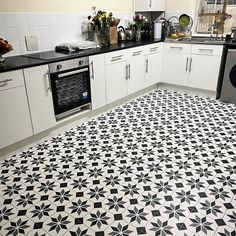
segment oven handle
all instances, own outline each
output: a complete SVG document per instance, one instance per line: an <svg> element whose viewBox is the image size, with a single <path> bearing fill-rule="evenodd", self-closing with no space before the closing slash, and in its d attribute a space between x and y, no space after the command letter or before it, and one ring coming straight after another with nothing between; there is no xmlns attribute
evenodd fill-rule
<svg viewBox="0 0 236 236"><path fill-rule="evenodd" d="M88 71L88 68L83 68L85 69L80 69L68 72L58 74L58 78L60 78L71 75L80 73Z"/></svg>

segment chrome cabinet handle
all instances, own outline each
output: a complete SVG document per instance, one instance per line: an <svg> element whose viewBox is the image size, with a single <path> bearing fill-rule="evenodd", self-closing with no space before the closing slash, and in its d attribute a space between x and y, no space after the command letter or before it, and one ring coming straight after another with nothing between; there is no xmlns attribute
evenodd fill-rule
<svg viewBox="0 0 236 236"><path fill-rule="evenodd" d="M189 58L187 56L186 65L186 73L188 70L188 64Z"/></svg>
<svg viewBox="0 0 236 236"><path fill-rule="evenodd" d="M6 83L14 80L12 79L5 79L7 80L0 81L0 83Z"/></svg>
<svg viewBox="0 0 236 236"><path fill-rule="evenodd" d="M148 68L149 70L148 65L148 59L146 59L146 73L148 73Z"/></svg>
<svg viewBox="0 0 236 236"><path fill-rule="evenodd" d="M181 49L182 51L183 47L172 46L169 48L174 49Z"/></svg>
<svg viewBox="0 0 236 236"><path fill-rule="evenodd" d="M48 70L45 75L46 87L46 92L51 91L52 91L50 79L50 73Z"/></svg>
<svg viewBox="0 0 236 236"><path fill-rule="evenodd" d="M126 80L130 79L129 78L129 67L128 69L129 65L126 65Z"/></svg>
<svg viewBox="0 0 236 236"><path fill-rule="evenodd" d="M190 62L189 71L190 73L192 69L192 58L190 58Z"/></svg>
<svg viewBox="0 0 236 236"><path fill-rule="evenodd" d="M128 65L129 75L129 79L131 79L130 70L130 64Z"/></svg>
<svg viewBox="0 0 236 236"><path fill-rule="evenodd" d="M152 6L152 0L150 0L149 5L150 9Z"/></svg>
<svg viewBox="0 0 236 236"><path fill-rule="evenodd" d="M215 50L211 49L197 49L200 51L206 51L213 52Z"/></svg>
<svg viewBox="0 0 236 236"><path fill-rule="evenodd" d="M120 56L116 56L112 57L111 62L117 61L122 59L121 58L124 56L122 55L118 55Z"/></svg>
<svg viewBox="0 0 236 236"><path fill-rule="evenodd" d="M158 50L159 47L153 47L155 48L151 48L150 51L151 52Z"/></svg>
<svg viewBox="0 0 236 236"><path fill-rule="evenodd" d="M137 56L141 54L142 51L136 51L138 52L133 52L133 56Z"/></svg>
<svg viewBox="0 0 236 236"><path fill-rule="evenodd" d="M94 79L94 74L93 61L90 63L91 67L91 78Z"/></svg>

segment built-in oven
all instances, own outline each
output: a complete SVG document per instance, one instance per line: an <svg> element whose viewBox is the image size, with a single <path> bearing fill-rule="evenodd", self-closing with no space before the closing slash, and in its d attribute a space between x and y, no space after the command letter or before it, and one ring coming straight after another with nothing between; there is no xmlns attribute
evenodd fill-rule
<svg viewBox="0 0 236 236"><path fill-rule="evenodd" d="M82 110L91 108L91 99L90 84L89 65L89 61L88 57L83 57L85 58L73 59L49 64L49 68L51 88L52 92L55 116L57 120L65 117Z"/></svg>

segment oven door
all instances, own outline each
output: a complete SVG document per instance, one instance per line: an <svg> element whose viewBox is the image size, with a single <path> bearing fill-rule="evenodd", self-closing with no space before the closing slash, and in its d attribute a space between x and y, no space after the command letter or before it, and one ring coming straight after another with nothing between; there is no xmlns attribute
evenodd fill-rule
<svg viewBox="0 0 236 236"><path fill-rule="evenodd" d="M79 110L84 106L90 103L91 99L89 69L87 66L82 68L76 69L55 73L50 74L51 86L54 106L54 110L56 117L59 115L62 117L61 113L62 114L68 115L75 112Z"/></svg>

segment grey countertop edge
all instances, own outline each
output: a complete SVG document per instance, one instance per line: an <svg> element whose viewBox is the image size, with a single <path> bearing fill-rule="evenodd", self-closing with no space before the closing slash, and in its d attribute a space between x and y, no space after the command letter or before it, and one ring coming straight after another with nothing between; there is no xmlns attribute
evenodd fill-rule
<svg viewBox="0 0 236 236"><path fill-rule="evenodd" d="M55 62L72 59L81 57L90 56L98 54L107 53L124 49L126 49L134 47L142 46L155 43L162 42L161 40L143 40L145 41L137 42L128 42L110 45L106 47L91 49L84 50L85 54L78 56L77 54L71 55L65 55L65 57L63 57L51 60L45 60L30 58L23 55L8 57L5 58L6 63L6 67L0 69L0 73L5 72L21 69L32 67L36 66L45 65L49 63Z"/></svg>

